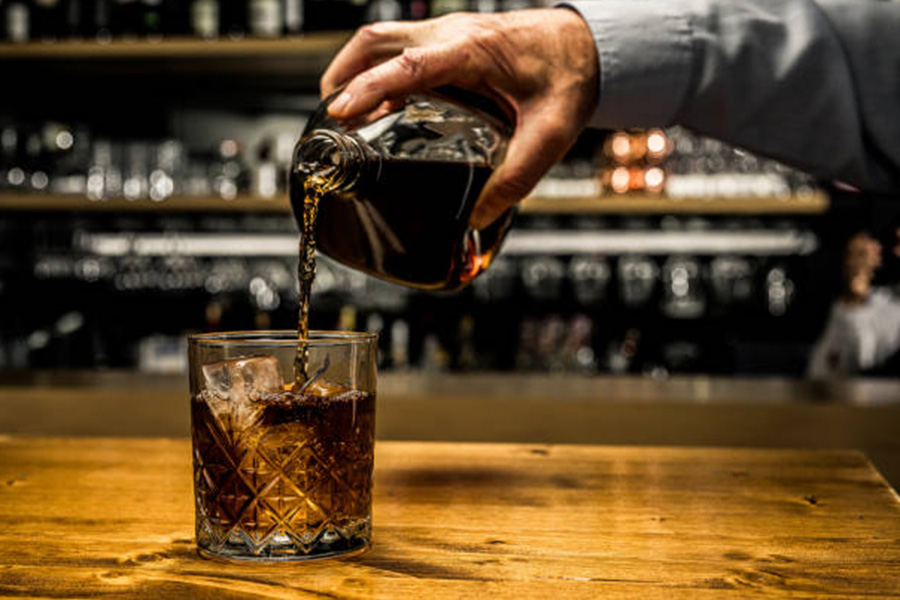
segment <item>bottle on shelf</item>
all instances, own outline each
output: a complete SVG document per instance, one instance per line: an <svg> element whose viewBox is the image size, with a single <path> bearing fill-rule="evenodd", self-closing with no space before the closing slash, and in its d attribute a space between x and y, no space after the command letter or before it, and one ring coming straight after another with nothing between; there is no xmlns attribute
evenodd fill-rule
<svg viewBox="0 0 900 600"><path fill-rule="evenodd" d="M205 39L212 39L218 37L221 27L220 5L219 0L193 0L190 10L189 27L190 32L195 36Z"/></svg>
<svg viewBox="0 0 900 600"><path fill-rule="evenodd" d="M273 139L267 139L260 143L258 150L257 162L253 171L252 184L252 195L262 198L274 198L279 192L279 178L280 170L275 159L275 151Z"/></svg>
<svg viewBox="0 0 900 600"><path fill-rule="evenodd" d="M398 370L404 370L409 366L410 356L409 350L410 338L410 329L408 323L402 318L397 318L390 327L390 362L393 369Z"/></svg>
<svg viewBox="0 0 900 600"><path fill-rule="evenodd" d="M533 7L533 3L529 0L501 0L501 10L505 12L507 11L528 9Z"/></svg>
<svg viewBox="0 0 900 600"><path fill-rule="evenodd" d="M592 256L580 256L572 259L568 267L568 276L573 293L577 302L582 306L594 306L602 302L606 295L608 285L611 278L611 274L608 264L602 257Z"/></svg>
<svg viewBox="0 0 900 600"><path fill-rule="evenodd" d="M12 188L14 184L9 180L17 178L12 175L12 170L16 168L16 162L18 158L18 141L19 133L15 126L11 123L3 123L0 127L0 190Z"/></svg>
<svg viewBox="0 0 900 600"><path fill-rule="evenodd" d="M251 36L265 38L272 38L280 36L284 28L282 6L278 0L249 0L248 7L248 28Z"/></svg>
<svg viewBox="0 0 900 600"><path fill-rule="evenodd" d="M524 289L529 297L540 302L550 303L559 301L561 297L566 274L565 266L561 260L554 256L548 255L528 258L522 262L522 281Z"/></svg>
<svg viewBox="0 0 900 600"><path fill-rule="evenodd" d="M498 12L500 8L500 4L498 0L472 0L470 4L470 10L474 12L483 13L494 13Z"/></svg>
<svg viewBox="0 0 900 600"><path fill-rule="evenodd" d="M703 315L706 307L706 296L702 287L700 274L701 269L699 261L693 257L671 256L664 264L662 270L663 292L662 310L664 314L673 318L696 319Z"/></svg>
<svg viewBox="0 0 900 600"><path fill-rule="evenodd" d="M125 151L125 166L124 170L126 175L123 184L123 192L126 199L131 201L148 197L149 190L149 180L150 170L149 165L150 155L148 144L140 140L127 144Z"/></svg>
<svg viewBox="0 0 900 600"><path fill-rule="evenodd" d="M403 7L398 0L372 0L368 5L366 15L366 21L370 23L386 21L397 21L403 19Z"/></svg>
<svg viewBox="0 0 900 600"><path fill-rule="evenodd" d="M284 28L284 35L295 35L301 33L304 29L305 25L304 20L304 0L283 0L283 15L282 19Z"/></svg>
<svg viewBox="0 0 900 600"><path fill-rule="evenodd" d="M467 0L431 0L430 7L430 17L434 18L455 12L460 12L468 9L468 5Z"/></svg>
<svg viewBox="0 0 900 600"><path fill-rule="evenodd" d="M776 317L784 316L792 306L794 299L794 284L787 271L785 265L778 265L771 268L766 275L766 304L769 314Z"/></svg>
<svg viewBox="0 0 900 600"><path fill-rule="evenodd" d="M655 262L647 256L622 256L618 261L618 287L621 300L626 307L635 309L645 307L655 292L657 278L659 271Z"/></svg>
<svg viewBox="0 0 900 600"><path fill-rule="evenodd" d="M137 13L138 11L138 34L143 37L153 40L161 39L165 31L164 9L163 0L138 0Z"/></svg>
<svg viewBox="0 0 900 600"><path fill-rule="evenodd" d="M242 157L242 145L238 140L232 139L221 140L218 149L218 159L213 168L213 190L216 195L226 200L234 200L238 194L247 191L248 177L247 169Z"/></svg>
<svg viewBox="0 0 900 600"><path fill-rule="evenodd" d="M91 143L88 131L83 127L72 127L62 124L52 124L45 128L45 144L51 148L53 165L51 169L51 186L50 191L55 194L62 194L84 196L87 191L87 177L90 164Z"/></svg>
<svg viewBox="0 0 900 600"><path fill-rule="evenodd" d="M755 271L749 259L737 256L721 256L715 258L710 262L709 275L713 296L719 304L729 306L745 304L753 297L755 290L754 279Z"/></svg>
<svg viewBox="0 0 900 600"><path fill-rule="evenodd" d="M64 0L62 10L62 26L61 35L67 39L82 39L86 33L86 24L85 20L88 16L87 7L89 0Z"/></svg>
<svg viewBox="0 0 900 600"><path fill-rule="evenodd" d="M11 0L0 7L3 11L4 35L6 41L19 44L29 42L31 38L32 28L32 14L30 4L22 0Z"/></svg>
<svg viewBox="0 0 900 600"><path fill-rule="evenodd" d="M578 314L573 316L568 325L568 329L562 345L562 351L565 370L570 372L593 373L596 369L597 363L595 353L593 349L593 338L594 324L592 318L584 314Z"/></svg>
<svg viewBox="0 0 900 600"><path fill-rule="evenodd" d="M113 16L114 11L113 0L84 0L89 8L83 18L84 27L86 35L93 36L98 42L105 43L109 42L112 38Z"/></svg>

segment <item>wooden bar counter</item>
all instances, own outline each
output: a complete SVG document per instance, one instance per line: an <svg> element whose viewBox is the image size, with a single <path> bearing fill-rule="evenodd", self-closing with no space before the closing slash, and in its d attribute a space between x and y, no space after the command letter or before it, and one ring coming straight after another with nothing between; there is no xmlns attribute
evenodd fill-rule
<svg viewBox="0 0 900 600"><path fill-rule="evenodd" d="M890 483L900 490L900 380L858 380L824 383L775 378L677 377L660 380L639 377L500 374L436 374L388 373L379 375L376 433L380 440L486 442L821 449L855 449L863 451ZM51 436L184 437L189 435L188 383L185 375L154 375L125 371L36 372L0 373L0 434Z"/></svg>
<svg viewBox="0 0 900 600"><path fill-rule="evenodd" d="M839 451L397 442L376 444L375 547L360 557L302 564L234 565L199 558L194 548L190 445L186 439L42 438L0 436L0 597L57 598L595 598L900 598L900 500L860 452Z"/></svg>

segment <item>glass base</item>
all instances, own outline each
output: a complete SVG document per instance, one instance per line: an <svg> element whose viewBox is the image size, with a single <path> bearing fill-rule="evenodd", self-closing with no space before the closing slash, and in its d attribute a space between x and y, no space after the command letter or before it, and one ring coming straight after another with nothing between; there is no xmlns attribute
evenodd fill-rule
<svg viewBox="0 0 900 600"><path fill-rule="evenodd" d="M239 562L287 562L308 561L329 558L354 556L362 553L369 548L371 537L371 522L367 519L365 523L357 523L355 527L349 528L353 535L346 529L341 532L328 528L321 532L312 543L304 544L292 536L279 533L271 536L262 543L253 543L250 537L241 531L233 532L223 543L215 544L205 532L198 532L198 552L202 557Z"/></svg>
<svg viewBox="0 0 900 600"><path fill-rule="evenodd" d="M318 553L282 555L254 555L246 553L246 548L241 548L241 553L233 552L216 553L206 549L198 547L198 552L203 558L232 563L258 563L289 562L309 562L334 558L351 558L362 554L370 548L370 542L362 541L355 547L350 547L346 549L329 551Z"/></svg>

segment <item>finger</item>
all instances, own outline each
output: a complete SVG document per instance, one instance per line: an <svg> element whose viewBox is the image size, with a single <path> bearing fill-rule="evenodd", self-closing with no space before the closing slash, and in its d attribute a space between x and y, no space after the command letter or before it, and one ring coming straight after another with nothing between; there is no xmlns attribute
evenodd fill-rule
<svg viewBox="0 0 900 600"><path fill-rule="evenodd" d="M449 83L460 73L465 73L466 78L472 78L475 70L463 68L468 59L468 52L464 49L450 45L430 47L411 47L404 49L401 54L368 70L353 78L341 94L329 107L329 112L333 118L348 119L372 110L386 100L401 98L415 92Z"/></svg>
<svg viewBox="0 0 900 600"><path fill-rule="evenodd" d="M510 142L505 160L494 172L483 189L470 219L470 225L476 229L482 229L490 225L506 211L525 197L551 167L563 157L573 143L577 133L565 119L565 114L556 114L548 109L543 116L535 115L531 118L523 118Z"/></svg>
<svg viewBox="0 0 900 600"><path fill-rule="evenodd" d="M323 98L331 94L355 76L371 67L399 54L408 43L408 35L415 24L388 22L384 22L362 27L357 31L332 60L320 80L320 90Z"/></svg>

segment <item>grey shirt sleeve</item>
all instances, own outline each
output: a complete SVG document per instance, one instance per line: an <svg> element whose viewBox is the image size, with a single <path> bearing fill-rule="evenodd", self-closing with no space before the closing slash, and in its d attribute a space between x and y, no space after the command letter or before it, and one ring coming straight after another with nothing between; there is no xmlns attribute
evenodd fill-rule
<svg viewBox="0 0 900 600"><path fill-rule="evenodd" d="M561 4L579 12L593 32L600 62L600 101L589 125L602 128L644 127L680 124L702 133L780 160L823 178L839 180L870 191L900 191L900 2L891 0L573 0Z"/></svg>

